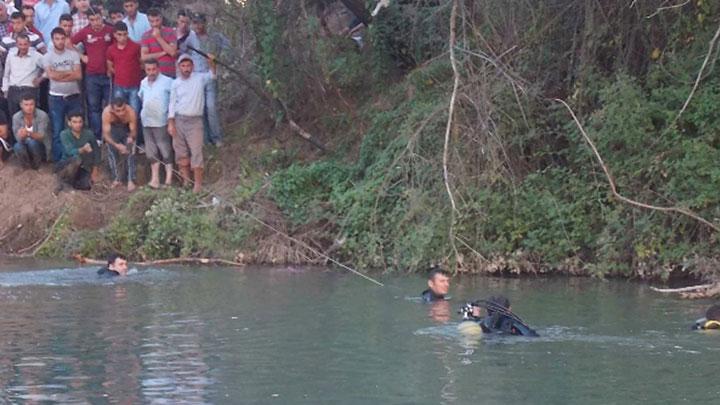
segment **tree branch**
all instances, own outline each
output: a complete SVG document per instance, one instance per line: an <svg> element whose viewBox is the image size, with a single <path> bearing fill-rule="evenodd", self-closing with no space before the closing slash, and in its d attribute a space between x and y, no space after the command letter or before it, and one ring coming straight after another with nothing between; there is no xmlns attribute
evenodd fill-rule
<svg viewBox="0 0 720 405"><path fill-rule="evenodd" d="M460 256L455 244L454 230L457 208L450 184L448 165L448 154L451 134L452 130L455 105L460 78L455 55L456 29L456 23L459 0L453 0L450 21L449 55L453 71L453 90L451 95L444 143L443 156L443 176L446 189L451 205L451 220L449 230L449 241L455 253L456 261Z"/></svg>
<svg viewBox="0 0 720 405"><path fill-rule="evenodd" d="M564 105L569 112L580 132L592 150L598 162L602 168L608 181L612 194L620 201L636 207L668 213L677 213L686 216L706 225L715 231L720 233L720 228L714 224L687 209L673 206L665 207L652 205L636 201L623 196L618 192L615 182L609 170L605 164L595 145L586 132L573 111L567 103L560 99L552 99L555 101Z"/></svg>
<svg viewBox="0 0 720 405"><path fill-rule="evenodd" d="M693 87L688 97L683 106L674 119L672 123L676 123L684 112L690 103L702 79L704 71L712 55L717 41L720 36L720 25L714 36L710 42L708 52L699 71Z"/></svg>

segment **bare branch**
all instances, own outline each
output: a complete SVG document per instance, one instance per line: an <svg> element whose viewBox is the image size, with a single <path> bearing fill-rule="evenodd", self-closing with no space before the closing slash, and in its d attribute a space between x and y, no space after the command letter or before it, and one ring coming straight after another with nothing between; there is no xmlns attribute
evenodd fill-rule
<svg viewBox="0 0 720 405"><path fill-rule="evenodd" d="M459 0L453 0L450 21L450 32L449 49L450 59L453 71L453 89L450 100L448 115L448 120L445 135L443 155L443 176L446 189L451 205L451 214L449 232L449 241L455 254L456 263L460 257L459 253L455 245L454 229L457 209L454 197L451 189L448 166L448 161L450 138L452 130L456 98L460 80L455 53L456 31L456 23Z"/></svg>
<svg viewBox="0 0 720 405"><path fill-rule="evenodd" d="M704 71L715 48L716 43L720 35L720 25L714 36L710 42L708 52L699 71L694 85L686 101L681 109L673 121L673 123L677 122L680 117L684 112L690 103L702 79Z"/></svg>
<svg viewBox="0 0 720 405"><path fill-rule="evenodd" d="M691 0L687 0L682 3L669 6L659 7L656 11L649 15L644 18L649 19L661 13L662 11L667 10L678 8L680 8L690 3ZM664 4L668 3L666 1Z"/></svg>
<svg viewBox="0 0 720 405"><path fill-rule="evenodd" d="M691 211L687 209L673 206L665 207L652 205L636 201L623 196L617 191L615 182L609 170L605 164L595 145L586 132L573 111L567 103L559 98L553 100L564 105L569 112L585 140L589 145L603 170L607 179L613 195L620 201L636 207L668 213L677 213L686 216L706 225L715 231L720 233L720 228L714 224Z"/></svg>

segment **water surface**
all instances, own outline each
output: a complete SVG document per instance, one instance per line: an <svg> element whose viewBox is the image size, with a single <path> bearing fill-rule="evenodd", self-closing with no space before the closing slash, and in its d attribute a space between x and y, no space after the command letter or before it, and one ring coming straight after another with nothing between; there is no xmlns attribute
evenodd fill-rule
<svg viewBox="0 0 720 405"><path fill-rule="evenodd" d="M70 403L174 403L413 404L454 403L621 404L634 403L673 404L716 400L720 395L717 379L720 334L690 332L689 327L710 302L688 302L654 293L644 286L627 282L580 279L527 279L463 278L454 280L453 299L447 306L424 305L414 298L425 283L419 276L383 276L384 289L341 271L312 268L185 268L143 269L120 281L97 280L94 267L79 268L26 262L0 263L0 403L55 401ZM457 333L457 308L466 300L502 293L512 300L514 310L540 332L541 338L466 338Z"/></svg>

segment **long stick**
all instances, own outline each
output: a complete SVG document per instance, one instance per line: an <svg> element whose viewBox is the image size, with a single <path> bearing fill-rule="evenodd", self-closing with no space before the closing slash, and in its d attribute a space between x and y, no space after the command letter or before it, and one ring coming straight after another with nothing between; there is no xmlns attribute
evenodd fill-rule
<svg viewBox="0 0 720 405"><path fill-rule="evenodd" d="M214 59L215 63L225 68L236 75L240 81L250 88L265 104L272 108L276 108L282 110L285 118L293 131L301 137L322 151L327 151L327 148L299 125L294 120L289 109L283 101L277 98L274 98L269 95L253 82L247 78L242 72L234 68L227 63ZM208 54L187 44L187 48L197 53L207 59L211 59Z"/></svg>
<svg viewBox="0 0 720 405"><path fill-rule="evenodd" d="M680 288L664 288L650 287L651 290L656 292L663 293L678 293L685 292L694 291L711 288L717 284L705 284L703 285L699 285Z"/></svg>
<svg viewBox="0 0 720 405"><path fill-rule="evenodd" d="M182 257L180 258L164 259L139 262L135 262L136 265L145 266L177 264L214 264L238 267L244 267L243 263L217 258L194 258ZM78 262L82 264L102 265L107 263L106 261L89 258L79 255L75 255L73 258Z"/></svg>

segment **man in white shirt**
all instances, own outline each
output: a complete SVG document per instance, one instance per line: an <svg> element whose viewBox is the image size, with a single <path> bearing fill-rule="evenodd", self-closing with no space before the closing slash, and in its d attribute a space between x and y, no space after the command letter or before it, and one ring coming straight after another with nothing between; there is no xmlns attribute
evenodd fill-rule
<svg viewBox="0 0 720 405"><path fill-rule="evenodd" d="M203 137L204 133L203 120L203 115L205 103L205 87L209 81L216 79L216 67L214 56L210 54L210 72L193 72L194 67L192 58L185 53L179 57L178 62L179 75L174 81L171 89L168 119L168 132L173 139L173 148L184 186L190 186L190 172L192 168L194 179L193 192L197 193L201 191L204 170L203 151Z"/></svg>
<svg viewBox="0 0 720 405"><path fill-rule="evenodd" d="M42 55L30 46L30 41L27 34L21 33L16 38L16 47L11 49L6 60L2 84L2 91L8 101L9 112L11 117L20 110L20 102L24 95L29 94L37 101L37 88L41 74L41 70L38 65L41 65Z"/></svg>

